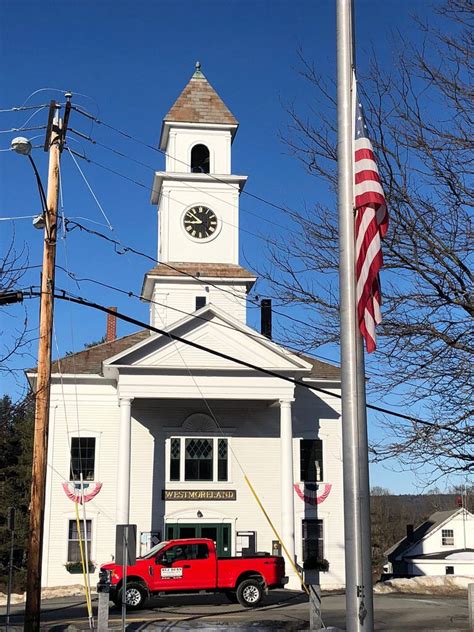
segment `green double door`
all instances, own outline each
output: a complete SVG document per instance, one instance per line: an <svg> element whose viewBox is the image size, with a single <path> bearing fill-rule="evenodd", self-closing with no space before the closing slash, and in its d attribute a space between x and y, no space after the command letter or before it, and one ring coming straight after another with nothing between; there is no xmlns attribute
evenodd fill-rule
<svg viewBox="0 0 474 632"><path fill-rule="evenodd" d="M209 538L215 542L218 557L230 557L232 553L231 550L231 524L226 524L180 523L166 523L166 539L195 538Z"/></svg>

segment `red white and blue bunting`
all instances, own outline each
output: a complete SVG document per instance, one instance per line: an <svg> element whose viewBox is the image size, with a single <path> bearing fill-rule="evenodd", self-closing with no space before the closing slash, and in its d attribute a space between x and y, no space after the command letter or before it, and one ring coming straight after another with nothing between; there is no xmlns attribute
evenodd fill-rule
<svg viewBox="0 0 474 632"><path fill-rule="evenodd" d="M73 502L81 504L88 502L94 498L100 491L102 487L102 482L87 483L73 482L64 482L62 486L66 494Z"/></svg>
<svg viewBox="0 0 474 632"><path fill-rule="evenodd" d="M322 503L328 496L331 490L332 486L331 484L324 484L324 488L322 492L318 496L318 490L321 485L314 483L302 483L300 484L294 484L294 489L297 495L306 503L312 505L316 505Z"/></svg>

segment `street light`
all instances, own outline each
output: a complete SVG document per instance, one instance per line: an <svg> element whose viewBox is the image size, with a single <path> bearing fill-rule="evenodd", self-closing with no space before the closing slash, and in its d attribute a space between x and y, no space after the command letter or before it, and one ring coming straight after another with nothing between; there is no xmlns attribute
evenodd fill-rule
<svg viewBox="0 0 474 632"><path fill-rule="evenodd" d="M38 229L44 229L46 226L45 216L47 205L46 197L43 185L35 163L31 155L32 145L31 141L24 137L15 137L11 143L11 150L21 155L27 156L34 171L40 195L42 209L42 213L34 217L33 222L33 226Z"/></svg>

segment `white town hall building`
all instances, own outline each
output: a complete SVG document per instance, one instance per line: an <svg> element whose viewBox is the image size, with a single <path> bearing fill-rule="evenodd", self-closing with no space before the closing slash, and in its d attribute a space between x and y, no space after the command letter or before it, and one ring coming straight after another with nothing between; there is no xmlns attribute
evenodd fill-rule
<svg viewBox="0 0 474 632"><path fill-rule="evenodd" d="M257 277L239 265L239 197L248 177L231 174L231 151L238 123L197 66L196 71L164 119L159 147L166 152L166 168L154 175L152 202L158 209L159 243L157 265L144 276L142 298L150 304L150 324L182 338L325 390L330 394L322 394L196 349L168 336L144 330L83 350L53 363L43 559L43 586L76 584L81 578L73 573L79 554L74 502L67 495L82 476L91 500L86 503L87 549L97 573L99 564L111 560L115 552L115 524L137 524L137 554L144 553L159 539L186 537L212 537L221 557L279 551L279 543L244 478L248 477L289 552L300 567L308 555L329 561L329 571L320 575L323 588L344 585L343 490L339 368L289 351L246 325L246 299ZM299 588L299 581L288 562L286 566L291 588ZM34 371L27 375L34 384Z"/></svg>

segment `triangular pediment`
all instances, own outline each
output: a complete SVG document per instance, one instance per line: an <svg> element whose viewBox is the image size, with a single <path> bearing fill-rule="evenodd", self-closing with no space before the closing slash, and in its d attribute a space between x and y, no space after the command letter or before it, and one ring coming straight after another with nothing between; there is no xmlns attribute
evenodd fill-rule
<svg viewBox="0 0 474 632"><path fill-rule="evenodd" d="M132 367L138 369L161 370L165 369L176 370L224 370L231 371L246 370L246 368L227 358L211 354L205 350L189 345L187 341L257 366L283 372L305 372L311 370L311 365L301 358L267 339L260 334L211 305L208 305L194 314L174 324L167 330L168 334L155 334L105 362L103 367ZM182 340L176 340L170 336L176 336Z"/></svg>

